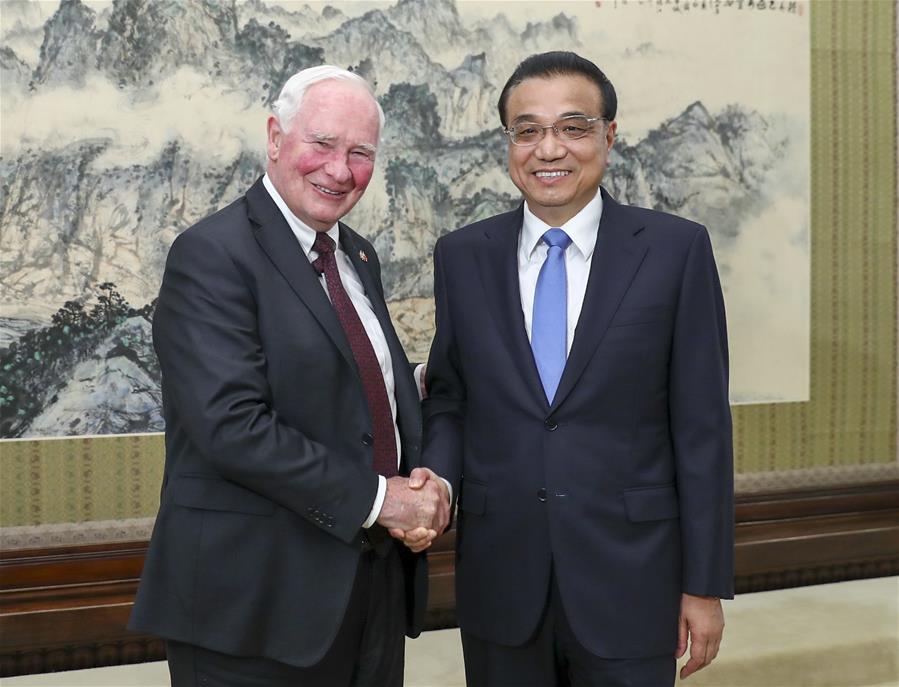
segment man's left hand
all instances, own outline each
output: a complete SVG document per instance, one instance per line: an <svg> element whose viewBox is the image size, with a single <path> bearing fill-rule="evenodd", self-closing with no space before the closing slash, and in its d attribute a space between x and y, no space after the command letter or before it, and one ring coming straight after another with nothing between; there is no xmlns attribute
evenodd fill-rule
<svg viewBox="0 0 899 687"><path fill-rule="evenodd" d="M697 596L684 593L682 596L679 623L678 643L675 657L679 659L686 653L689 635L690 643L690 658L680 671L680 679L685 679L694 673L710 664L717 655L724 630L724 616L720 599L716 597Z"/></svg>

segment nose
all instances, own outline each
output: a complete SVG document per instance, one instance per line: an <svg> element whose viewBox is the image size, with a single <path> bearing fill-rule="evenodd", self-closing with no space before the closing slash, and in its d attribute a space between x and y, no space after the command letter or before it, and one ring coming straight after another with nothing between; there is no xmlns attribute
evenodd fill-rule
<svg viewBox="0 0 899 687"><path fill-rule="evenodd" d="M560 138L552 128L546 129L543 137L535 147L534 153L537 158L543 161L550 161L562 158L567 154L567 149L562 142Z"/></svg>
<svg viewBox="0 0 899 687"><path fill-rule="evenodd" d="M345 183L351 179L352 173L345 159L339 156L335 156L326 163L323 170L333 179L339 183Z"/></svg>

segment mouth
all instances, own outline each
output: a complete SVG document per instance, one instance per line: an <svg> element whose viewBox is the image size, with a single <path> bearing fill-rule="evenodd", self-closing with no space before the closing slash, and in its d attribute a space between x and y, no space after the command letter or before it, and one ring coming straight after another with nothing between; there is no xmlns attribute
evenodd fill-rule
<svg viewBox="0 0 899 687"><path fill-rule="evenodd" d="M567 170L539 170L533 173L533 174L541 185L551 186L562 182L571 172Z"/></svg>
<svg viewBox="0 0 899 687"><path fill-rule="evenodd" d="M337 198L347 195L345 191L338 191L310 182L313 187L317 190L326 195L330 197Z"/></svg>

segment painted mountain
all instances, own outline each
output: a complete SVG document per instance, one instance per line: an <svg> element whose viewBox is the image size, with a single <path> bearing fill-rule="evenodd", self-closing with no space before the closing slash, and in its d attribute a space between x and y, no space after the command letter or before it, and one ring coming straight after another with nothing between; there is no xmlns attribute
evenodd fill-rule
<svg viewBox="0 0 899 687"><path fill-rule="evenodd" d="M567 47L591 56L583 35L596 19L573 12L553 14L551 3L503 4L503 12L472 14L450 0L403 0L361 13L357 3L325 5L224 0L121 0L95 5L74 0L52 3L9 0L3 6L0 63L3 118L0 203L0 438L145 432L163 430L158 371L148 329L168 246L180 231L239 196L262 172L266 110L285 80L298 69L325 62L351 68L371 81L388 118L375 180L347 222L372 239L384 265L384 279L393 315L412 359L425 358L432 333L431 252L437 237L459 226L514 207L521 199L504 172L506 143L494 110L500 88L519 60L531 52ZM780 202L770 182L794 164L797 128L778 113L735 102L711 109L700 95L635 137L618 139L606 187L621 201L677 213L705 223L712 232L726 289L735 302L729 284L747 232ZM807 214L801 214L780 234L807 255ZM772 400L779 390L735 389L735 400ZM797 196L805 209L807 176L777 187ZM622 49L619 59L638 59Z"/></svg>

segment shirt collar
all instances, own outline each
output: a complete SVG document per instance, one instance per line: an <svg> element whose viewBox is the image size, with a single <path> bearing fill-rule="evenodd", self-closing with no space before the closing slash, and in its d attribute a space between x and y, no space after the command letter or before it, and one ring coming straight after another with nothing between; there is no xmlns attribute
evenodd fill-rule
<svg viewBox="0 0 899 687"><path fill-rule="evenodd" d="M603 206L601 191L598 188L595 197L579 212L567 222L560 226L572 240L572 242L586 259L590 258L595 247ZM538 245L544 233L552 227L544 222L531 212L526 201L524 207L524 213L520 246L525 258L530 258Z"/></svg>
<svg viewBox="0 0 899 687"><path fill-rule="evenodd" d="M315 239L318 232L306 224L294 215L285 202L266 173L263 177L263 184L274 202L278 207L301 246L305 254L309 256ZM339 229L336 222L326 233L339 249Z"/></svg>

